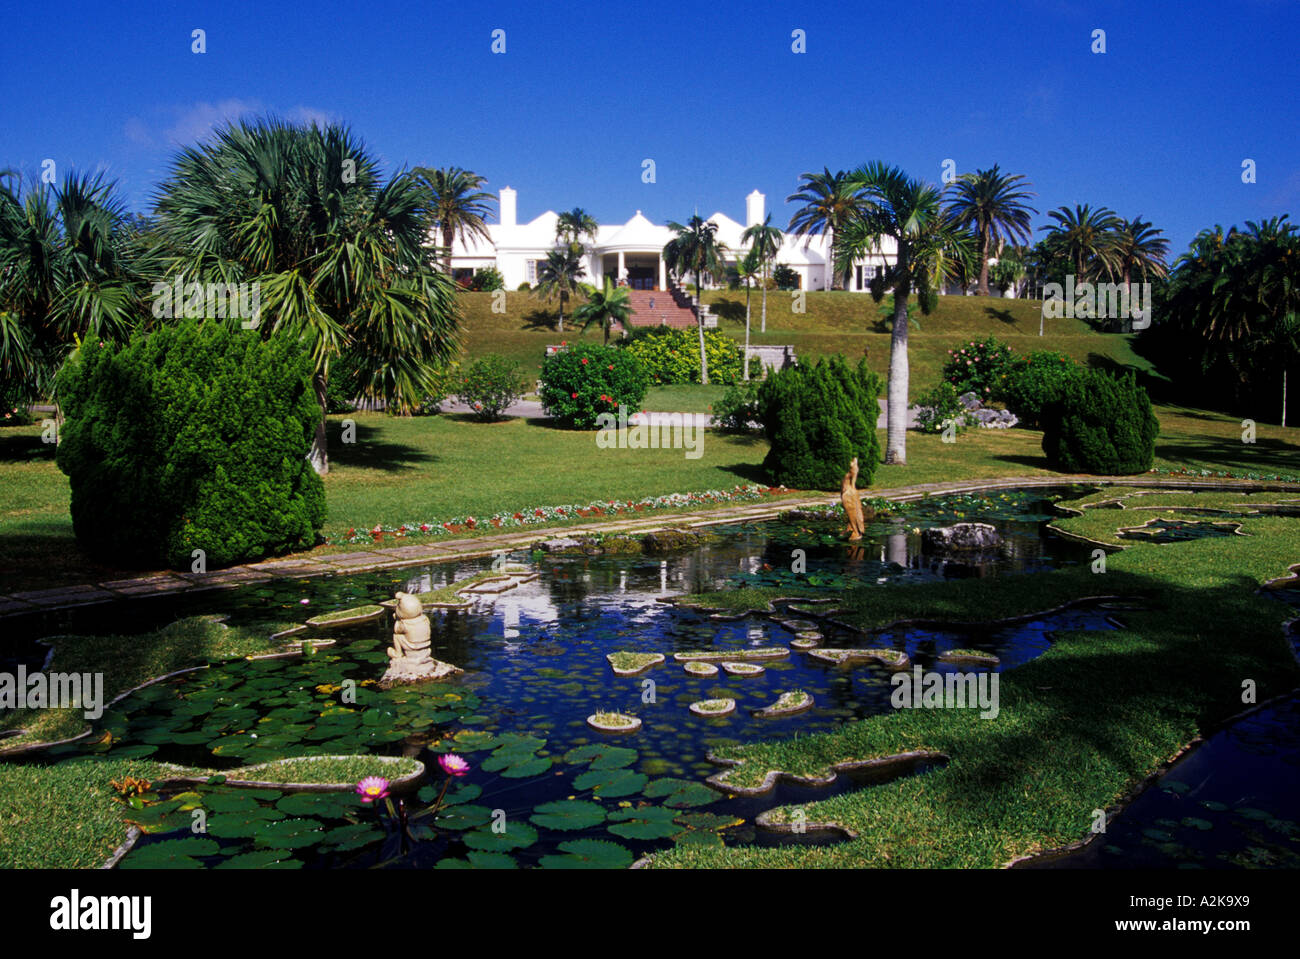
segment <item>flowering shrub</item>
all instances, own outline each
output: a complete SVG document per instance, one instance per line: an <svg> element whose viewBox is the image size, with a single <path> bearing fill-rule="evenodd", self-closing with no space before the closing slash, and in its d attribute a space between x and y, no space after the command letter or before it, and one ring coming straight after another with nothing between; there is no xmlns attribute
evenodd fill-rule
<svg viewBox="0 0 1300 959"><path fill-rule="evenodd" d="M745 432L754 428L749 424L759 422L758 380L751 380L730 386L720 400L712 406L713 421L722 429L733 432Z"/></svg>
<svg viewBox="0 0 1300 959"><path fill-rule="evenodd" d="M0 380L0 426L25 425L31 421L28 411L28 401L24 390L17 383L8 383Z"/></svg>
<svg viewBox="0 0 1300 959"><path fill-rule="evenodd" d="M948 381L941 381L935 388L916 397L915 402L919 408L917 414L917 429L924 433L937 434L943 432L950 421L954 422L957 433L963 432L970 421L969 414L958 398L958 390Z"/></svg>
<svg viewBox="0 0 1300 959"><path fill-rule="evenodd" d="M370 528L352 528L345 535L328 539L331 545L348 545L379 542L385 538L418 538L424 536L454 535L483 528L489 529L516 528L586 518L684 508L701 505L746 502L788 492L786 488L755 485L739 485L731 489L670 494L633 501L617 500L594 501L588 504L539 507L499 512L489 517L462 516L439 522L404 523L397 527L377 525Z"/></svg>
<svg viewBox="0 0 1300 959"><path fill-rule="evenodd" d="M489 354L477 360L465 371L458 388L458 398L471 407L478 419L485 421L501 420L504 410L518 401L525 391L525 386L519 366L508 358L495 354Z"/></svg>
<svg viewBox="0 0 1300 959"><path fill-rule="evenodd" d="M617 413L621 403L629 416L640 410L648 385L647 378L637 359L628 351L598 344L576 343L547 357L542 367L540 397L544 409L562 424L572 428L589 430L597 428L597 417L603 413Z"/></svg>
<svg viewBox="0 0 1300 959"><path fill-rule="evenodd" d="M955 387L957 395L973 390L985 404L997 398L1003 377L1008 371L1012 362L1012 350L1006 345L991 336L981 341L971 341L947 352L948 358L943 369L942 378Z"/></svg>
<svg viewBox="0 0 1300 959"><path fill-rule="evenodd" d="M636 357L653 385L696 383L700 382L699 333L697 329L659 328L644 332L635 332L625 350ZM704 334L706 356L711 384L731 384L742 381L742 347L727 334L717 329L705 329ZM756 356L751 358L751 375L762 373L761 360Z"/></svg>
<svg viewBox="0 0 1300 959"><path fill-rule="evenodd" d="M505 289L504 280L501 273L494 267L489 266L477 270L469 284L469 288L474 291L496 291Z"/></svg>

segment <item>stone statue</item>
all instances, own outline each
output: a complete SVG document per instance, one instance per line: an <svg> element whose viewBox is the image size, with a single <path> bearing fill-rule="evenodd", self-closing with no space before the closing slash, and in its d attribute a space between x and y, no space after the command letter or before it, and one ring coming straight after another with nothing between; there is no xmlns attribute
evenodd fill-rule
<svg viewBox="0 0 1300 959"><path fill-rule="evenodd" d="M390 662L389 667L381 681L381 686L438 678L461 670L451 665L434 659L431 654L431 625L418 596L398 591L395 595L394 621L392 645L387 651Z"/></svg>
<svg viewBox="0 0 1300 959"><path fill-rule="evenodd" d="M850 541L856 541L862 538L865 528L865 522L861 498L856 489L856 482L859 472L858 458L854 457L850 462L848 471L842 479L841 492L841 501L846 514L847 520L846 532Z"/></svg>

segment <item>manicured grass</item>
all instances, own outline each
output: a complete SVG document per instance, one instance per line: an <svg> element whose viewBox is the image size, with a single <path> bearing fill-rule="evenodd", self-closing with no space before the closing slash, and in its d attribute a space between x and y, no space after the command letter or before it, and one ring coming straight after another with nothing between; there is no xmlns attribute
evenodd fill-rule
<svg viewBox="0 0 1300 959"><path fill-rule="evenodd" d="M676 412L711 413L713 404L719 401L727 390L728 386L712 384L706 386L698 384L682 384L669 386L656 386L649 389L642 404L644 409L659 412Z"/></svg>
<svg viewBox="0 0 1300 959"><path fill-rule="evenodd" d="M808 737L724 748L718 754L742 762L727 773L737 785L757 785L771 769L818 776L837 763L917 750L936 750L951 758L941 769L804 805L806 821L838 823L857 833L859 838L822 848L678 847L655 856L652 865L666 867L997 867L1018 856L1055 848L1089 836L1095 809L1107 809L1205 729L1243 710L1242 682L1254 680L1259 702L1295 687L1300 671L1280 626L1291 614L1282 604L1254 592L1260 583L1285 574L1288 558L1300 555L1300 521L1265 517L1246 520L1251 535L1163 546L1141 544L1109 558L1106 574L1093 574L1086 565L1043 574L850 591L838 598L842 618L868 629L920 613L936 620L987 620L1047 609L1084 595L1114 594L1138 598L1145 609L1120 614L1126 626L1118 631L1059 633L1053 648L1029 663L1000 675L999 716L987 721L970 709L902 709ZM747 589L694 598L701 605L731 609L761 606L780 591Z"/></svg>
<svg viewBox="0 0 1300 959"><path fill-rule="evenodd" d="M538 421L512 420L486 425L460 415L404 418L356 412L357 443L340 444L343 415L331 417L332 470L326 481L329 514L325 530L331 537L378 524L393 526L553 505L582 504L601 499L626 499L767 482L760 468L767 446L763 437L707 432L700 459L686 459L682 450L599 450L593 434L559 430ZM38 425L0 429L0 593L126 577L139 573L92 562L76 546L68 510L68 482L53 462L53 450L40 442ZM1242 444L1240 419L1178 407L1156 407L1162 430L1156 449L1157 467L1293 475L1300 471L1300 429L1258 424L1255 444ZM873 483L877 491L926 482L973 478L1050 475L1037 430L970 430L949 445L936 436L909 433L907 465L879 467Z"/></svg>

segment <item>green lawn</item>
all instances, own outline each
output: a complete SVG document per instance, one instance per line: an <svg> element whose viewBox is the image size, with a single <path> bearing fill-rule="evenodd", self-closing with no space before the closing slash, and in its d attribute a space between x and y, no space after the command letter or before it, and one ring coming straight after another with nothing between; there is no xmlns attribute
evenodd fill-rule
<svg viewBox="0 0 1300 959"><path fill-rule="evenodd" d="M763 438L707 432L700 459L687 459L681 450L600 450L591 434L554 429L540 421L511 420L488 425L457 415L402 419L377 413L357 413L357 444L340 445L341 416L331 417L333 469L326 481L329 512L325 533L335 537L354 527L392 526L552 505L583 504L599 499L630 499L767 481L759 468L767 448ZM77 549L68 515L68 479L54 466L52 448L41 443L39 425L0 429L0 592L121 578L133 572L92 562ZM1157 466L1277 474L1300 473L1300 429L1259 424L1256 444L1242 444L1240 421L1224 415L1173 407L1155 408L1163 429L1157 443ZM880 467L873 486L880 490L928 482L987 477L1050 475L1036 430L971 430L947 445L936 436L908 434L908 465Z"/></svg>
<svg viewBox="0 0 1300 959"><path fill-rule="evenodd" d="M721 399L729 387L718 385L683 384L677 385L650 387L642 404L645 410L661 412L711 413L713 405Z"/></svg>

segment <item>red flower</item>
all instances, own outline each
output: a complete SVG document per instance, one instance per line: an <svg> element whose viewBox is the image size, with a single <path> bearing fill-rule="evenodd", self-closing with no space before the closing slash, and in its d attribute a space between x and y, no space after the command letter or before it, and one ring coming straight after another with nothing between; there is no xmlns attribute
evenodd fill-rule
<svg viewBox="0 0 1300 959"><path fill-rule="evenodd" d="M613 364L608 365L608 371L613 371L614 367Z"/></svg>
<svg viewBox="0 0 1300 959"><path fill-rule="evenodd" d="M573 399L577 399L579 393L575 392L574 391L571 395L572 400Z"/></svg>
<svg viewBox="0 0 1300 959"><path fill-rule="evenodd" d="M581 359L582 366L583 365L588 365L588 358L585 357Z"/></svg>
<svg viewBox="0 0 1300 959"><path fill-rule="evenodd" d="M525 515L520 512L516 512L513 517L517 520L522 520Z"/></svg>

